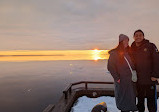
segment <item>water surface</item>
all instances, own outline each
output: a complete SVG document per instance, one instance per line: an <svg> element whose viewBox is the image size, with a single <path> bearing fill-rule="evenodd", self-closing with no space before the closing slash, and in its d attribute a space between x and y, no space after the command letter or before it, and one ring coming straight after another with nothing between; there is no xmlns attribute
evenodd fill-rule
<svg viewBox="0 0 159 112"><path fill-rule="evenodd" d="M40 56L37 54L29 54L29 56L25 56L27 55L22 53L20 54L5 54L1 54L0 69L1 67L0 74L0 112L42 112L48 104L56 104L59 99L62 95L62 91L63 91L65 87L69 85L69 83L80 81L113 81L111 75L107 73L107 65L106 54L100 54L99 51L92 51L90 55L88 51L85 51L88 53L83 52L84 54L79 53L69 54L70 52L65 53L65 57L62 53L55 54L45 54L45 56ZM40 55L44 55L43 53ZM101 58L104 57L105 59ZM62 58L63 55L63 60Z"/></svg>

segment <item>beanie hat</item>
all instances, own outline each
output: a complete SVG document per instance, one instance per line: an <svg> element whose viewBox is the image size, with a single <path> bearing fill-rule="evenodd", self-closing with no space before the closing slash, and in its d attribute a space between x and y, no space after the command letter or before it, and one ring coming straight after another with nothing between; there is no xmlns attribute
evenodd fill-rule
<svg viewBox="0 0 159 112"><path fill-rule="evenodd" d="M123 34L120 34L119 37L119 42L121 42L126 39L129 39L129 37Z"/></svg>

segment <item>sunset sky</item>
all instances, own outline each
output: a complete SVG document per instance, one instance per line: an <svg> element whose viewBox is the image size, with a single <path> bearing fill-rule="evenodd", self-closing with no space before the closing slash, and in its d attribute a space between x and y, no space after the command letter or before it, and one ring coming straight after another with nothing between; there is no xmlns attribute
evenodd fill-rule
<svg viewBox="0 0 159 112"><path fill-rule="evenodd" d="M133 39L132 37L134 31L138 29L142 29L145 33L145 37L156 44L159 49L159 10L158 3L159 5L159 0L0 0L0 51L7 50L86 50L98 48L99 49L110 49L114 47L118 44L118 36L121 32L129 36L132 43Z"/></svg>

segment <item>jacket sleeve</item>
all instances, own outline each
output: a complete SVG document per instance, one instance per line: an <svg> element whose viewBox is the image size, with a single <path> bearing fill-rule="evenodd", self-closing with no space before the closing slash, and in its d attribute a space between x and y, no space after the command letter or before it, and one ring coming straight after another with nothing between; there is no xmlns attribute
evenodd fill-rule
<svg viewBox="0 0 159 112"><path fill-rule="evenodd" d="M151 51L152 55L151 53L152 57L152 59L153 67L152 65L153 69L152 76L158 78L159 78L159 55L158 50L155 44L152 43L151 46Z"/></svg>
<svg viewBox="0 0 159 112"><path fill-rule="evenodd" d="M114 79L114 81L118 81L120 79L119 75L117 71L116 65L115 61L116 63L116 58L115 60L116 56L115 58L114 54L110 54L110 56L108 60L108 63L107 68L109 72L110 72Z"/></svg>

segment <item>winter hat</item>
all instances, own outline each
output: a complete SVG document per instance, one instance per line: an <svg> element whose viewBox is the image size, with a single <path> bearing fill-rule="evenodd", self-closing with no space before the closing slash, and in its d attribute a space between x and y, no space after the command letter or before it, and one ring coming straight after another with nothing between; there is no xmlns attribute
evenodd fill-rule
<svg viewBox="0 0 159 112"><path fill-rule="evenodd" d="M123 34L120 34L119 37L119 42L121 42L126 39L129 39L129 37Z"/></svg>

